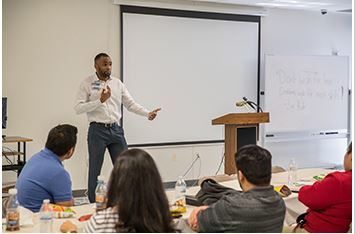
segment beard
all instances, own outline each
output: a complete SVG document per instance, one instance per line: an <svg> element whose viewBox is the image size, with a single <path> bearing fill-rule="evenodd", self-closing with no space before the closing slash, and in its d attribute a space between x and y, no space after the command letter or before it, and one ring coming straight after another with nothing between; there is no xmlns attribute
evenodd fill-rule
<svg viewBox="0 0 355 234"><path fill-rule="evenodd" d="M102 72L103 75L107 77L110 77L111 73L111 71L104 71L106 72Z"/></svg>

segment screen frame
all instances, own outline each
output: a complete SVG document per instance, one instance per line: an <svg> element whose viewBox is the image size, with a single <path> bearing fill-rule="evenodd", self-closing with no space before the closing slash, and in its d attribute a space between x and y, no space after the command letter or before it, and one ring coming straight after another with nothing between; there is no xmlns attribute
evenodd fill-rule
<svg viewBox="0 0 355 234"><path fill-rule="evenodd" d="M144 14L149 15L168 16L179 17L192 18L207 19L229 21L233 21L248 22L257 23L258 27L258 31L257 48L258 52L257 63L257 85L256 96L257 98L256 103L260 106L260 62L261 58L260 54L261 50L261 16L236 14L222 13L210 12L194 11L171 9L161 8L147 7L124 5L120 5L120 80L124 82L124 62L123 56L124 52L123 19L123 13ZM189 145L204 144L223 143L225 140L209 140L205 141L193 141L171 142L152 143L142 144L131 144L127 146L131 147L147 147L166 146ZM123 117L123 113L120 121L120 125L123 126ZM121 105L121 114L123 111L123 105Z"/></svg>

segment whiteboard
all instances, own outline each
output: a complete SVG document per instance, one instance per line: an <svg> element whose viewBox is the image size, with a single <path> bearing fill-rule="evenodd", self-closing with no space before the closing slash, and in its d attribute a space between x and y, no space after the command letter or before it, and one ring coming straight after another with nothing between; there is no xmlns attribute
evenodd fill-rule
<svg viewBox="0 0 355 234"><path fill-rule="evenodd" d="M258 36L259 24L255 22L227 21L223 20L128 13L124 12L122 17L123 31L123 80L127 88L136 101L150 110L157 107L162 108L155 120L151 121L128 111L124 108L123 115L123 125L128 144L150 144L178 142L194 142L224 140L223 126L216 126L211 124L212 120L223 115L240 111L235 105L236 101L240 101L245 96L256 102L258 90Z"/></svg>
<svg viewBox="0 0 355 234"><path fill-rule="evenodd" d="M273 133L281 133L312 132L321 134L336 133L339 131L347 131L348 123L349 58L344 56L288 56L266 55L265 60L265 111L270 112L270 123L265 125L265 131L266 135Z"/></svg>

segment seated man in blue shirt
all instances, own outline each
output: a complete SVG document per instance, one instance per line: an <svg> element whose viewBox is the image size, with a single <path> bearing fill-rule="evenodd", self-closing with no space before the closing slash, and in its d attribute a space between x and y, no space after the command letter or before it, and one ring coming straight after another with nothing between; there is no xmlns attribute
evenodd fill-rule
<svg viewBox="0 0 355 234"><path fill-rule="evenodd" d="M209 206L202 206L195 209L191 214L189 220L190 227L195 231L204 232L213 232L258 233L269 232L278 233L282 231L286 208L283 200L270 184L271 176L271 154L267 150L255 145L248 145L239 149L235 156L238 182L243 191L236 191L227 195L222 196L219 200L214 203L205 203Z"/></svg>
<svg viewBox="0 0 355 234"><path fill-rule="evenodd" d="M73 155L77 139L77 128L67 124L59 125L50 130L45 147L45 148L33 156L25 165L21 172L16 185L18 192L18 200L21 205L35 212L38 212L44 199L49 199L51 203L52 203L64 206L73 206L74 204L72 194L72 185L70 175L64 168L62 161L69 159Z"/></svg>

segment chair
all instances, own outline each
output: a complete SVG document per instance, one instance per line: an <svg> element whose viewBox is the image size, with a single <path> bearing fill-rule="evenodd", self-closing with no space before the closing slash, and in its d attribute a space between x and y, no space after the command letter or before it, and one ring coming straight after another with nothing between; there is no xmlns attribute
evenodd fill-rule
<svg viewBox="0 0 355 234"><path fill-rule="evenodd" d="M5 218L6 216L6 209L8 205L9 201L9 197L2 197L2 218Z"/></svg>
<svg viewBox="0 0 355 234"><path fill-rule="evenodd" d="M202 182L207 179L212 179L217 182L218 182L218 183L232 180L236 180L237 179L236 174L229 175L225 174L220 174L222 175L208 176L204 177L200 179L199 178L198 185L201 185Z"/></svg>
<svg viewBox="0 0 355 234"><path fill-rule="evenodd" d="M279 166L273 166L272 169L272 173L277 173L284 172L287 171L283 168Z"/></svg>

